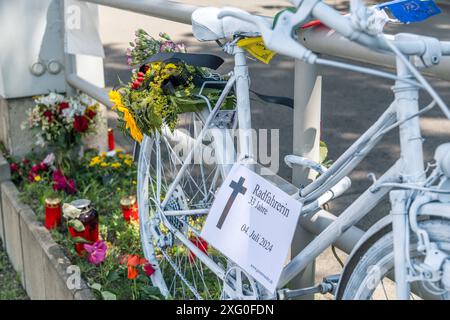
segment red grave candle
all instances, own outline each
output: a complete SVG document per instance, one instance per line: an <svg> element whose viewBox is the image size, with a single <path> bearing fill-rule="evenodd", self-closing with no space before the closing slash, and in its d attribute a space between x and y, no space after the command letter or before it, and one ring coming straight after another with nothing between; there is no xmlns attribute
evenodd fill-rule
<svg viewBox="0 0 450 320"><path fill-rule="evenodd" d="M69 226L68 229L70 234L72 238L79 237L85 239L88 243L93 243L99 240L98 221L98 214L96 210L90 206L91 200L81 199L79 200L74 200L71 204L76 207L82 211L78 219L83 223L84 229L83 231L76 231L73 227ZM78 254L78 255L82 256L85 250L83 243L76 243L75 248Z"/></svg>
<svg viewBox="0 0 450 320"><path fill-rule="evenodd" d="M130 219L137 221L139 220L138 213L138 209L137 205L136 198L135 196L128 196L123 198L122 198L120 202L122 210L123 216L126 221L130 221Z"/></svg>
<svg viewBox="0 0 450 320"><path fill-rule="evenodd" d="M113 151L115 148L115 143L113 129L109 128L108 131L108 151Z"/></svg>
<svg viewBox="0 0 450 320"><path fill-rule="evenodd" d="M45 200L45 220L44 224L46 228L50 230L51 229L55 228L61 224L62 215L61 200L58 198L49 198Z"/></svg>

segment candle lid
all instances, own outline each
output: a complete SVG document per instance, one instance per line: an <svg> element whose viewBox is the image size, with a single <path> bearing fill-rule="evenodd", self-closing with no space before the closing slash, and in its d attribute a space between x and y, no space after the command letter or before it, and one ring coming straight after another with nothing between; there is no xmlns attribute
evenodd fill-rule
<svg viewBox="0 0 450 320"><path fill-rule="evenodd" d="M121 206L131 206L135 204L136 202L136 197L134 196L126 196L128 197L123 197L120 201Z"/></svg>
<svg viewBox="0 0 450 320"><path fill-rule="evenodd" d="M81 210L83 210L89 207L91 203L91 201L87 199L79 199L72 201L71 204L72 205Z"/></svg>
<svg viewBox="0 0 450 320"><path fill-rule="evenodd" d="M57 206L61 204L61 199L59 198L46 198L45 200L45 204L51 206Z"/></svg>

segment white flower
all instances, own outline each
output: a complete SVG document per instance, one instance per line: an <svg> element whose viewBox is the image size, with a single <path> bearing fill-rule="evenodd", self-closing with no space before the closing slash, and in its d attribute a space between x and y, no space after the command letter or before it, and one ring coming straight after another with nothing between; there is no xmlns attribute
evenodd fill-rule
<svg viewBox="0 0 450 320"><path fill-rule="evenodd" d="M82 211L74 206L70 204L66 203L64 203L62 208L63 214L64 217L69 220L72 219L78 219L81 214Z"/></svg>
<svg viewBox="0 0 450 320"><path fill-rule="evenodd" d="M38 104L42 104L48 107L53 105L58 104L64 101L65 100L64 96L53 92L51 92L51 93L45 96L41 96L36 99L35 98L35 103Z"/></svg>
<svg viewBox="0 0 450 320"><path fill-rule="evenodd" d="M45 143L46 145L45 141L40 133L39 133L37 134L36 135L36 145L41 147L45 147Z"/></svg>
<svg viewBox="0 0 450 320"><path fill-rule="evenodd" d="M94 104L94 102L90 97L85 94L81 94L80 96L79 94L79 101L86 106L90 106Z"/></svg>

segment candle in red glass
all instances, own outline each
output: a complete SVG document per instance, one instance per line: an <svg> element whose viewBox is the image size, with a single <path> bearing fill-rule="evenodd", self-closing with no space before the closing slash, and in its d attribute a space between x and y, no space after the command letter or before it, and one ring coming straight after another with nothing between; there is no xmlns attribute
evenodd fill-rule
<svg viewBox="0 0 450 320"><path fill-rule="evenodd" d="M203 238L194 236L190 239L192 243L204 253L207 255L208 253L208 244ZM196 257L194 253L191 251L189 251L189 255L188 258L190 263L194 262Z"/></svg>
<svg viewBox="0 0 450 320"><path fill-rule="evenodd" d="M138 209L137 205L136 198L135 196L129 196L122 198L120 202L124 219L127 221L131 221L129 220L131 219L135 221L138 221Z"/></svg>
<svg viewBox="0 0 450 320"><path fill-rule="evenodd" d="M84 230L79 232L74 229L73 227L69 226L69 232L73 238L78 237L82 238L89 242L89 243L93 243L99 240L98 221L98 214L96 210L90 206L90 200L82 199L78 200L74 200L71 204L81 210L82 212L78 218L82 223L84 227ZM83 243L76 243L75 248L78 254L81 256L85 250Z"/></svg>
<svg viewBox="0 0 450 320"><path fill-rule="evenodd" d="M60 225L61 223L62 215L61 200L57 198L49 198L45 200L45 220L44 224L47 229L52 229Z"/></svg>
<svg viewBox="0 0 450 320"><path fill-rule="evenodd" d="M112 129L110 127L108 130L108 151L113 151L115 148L114 134Z"/></svg>

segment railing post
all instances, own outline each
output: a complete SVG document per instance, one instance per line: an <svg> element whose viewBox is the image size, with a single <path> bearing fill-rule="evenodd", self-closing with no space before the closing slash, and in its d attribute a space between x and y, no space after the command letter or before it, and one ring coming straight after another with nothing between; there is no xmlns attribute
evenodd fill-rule
<svg viewBox="0 0 450 320"><path fill-rule="evenodd" d="M312 65L296 60L295 65L294 103L293 144L293 154L303 156L318 162L320 155L320 130L321 108L321 94L322 78L318 74L316 65ZM291 256L295 256L300 251L314 238L314 235L303 228L299 224L296 231L291 249ZM314 285L315 271L315 262L313 262L298 276L292 280L290 286L294 288L308 287ZM292 181L294 185L299 186L307 184L309 179L315 179L315 173L306 168L297 167L293 169ZM313 295L301 297L303 299L314 299Z"/></svg>

